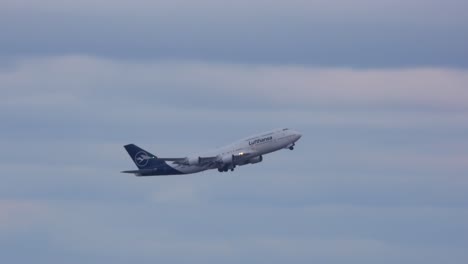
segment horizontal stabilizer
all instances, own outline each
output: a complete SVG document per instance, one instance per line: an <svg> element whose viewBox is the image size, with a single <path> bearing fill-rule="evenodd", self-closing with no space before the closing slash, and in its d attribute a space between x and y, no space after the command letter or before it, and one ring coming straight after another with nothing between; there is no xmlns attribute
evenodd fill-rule
<svg viewBox="0 0 468 264"><path fill-rule="evenodd" d="M140 170L134 170L122 171L121 173L135 174L133 175L137 176L154 176L157 170L151 169L144 169Z"/></svg>

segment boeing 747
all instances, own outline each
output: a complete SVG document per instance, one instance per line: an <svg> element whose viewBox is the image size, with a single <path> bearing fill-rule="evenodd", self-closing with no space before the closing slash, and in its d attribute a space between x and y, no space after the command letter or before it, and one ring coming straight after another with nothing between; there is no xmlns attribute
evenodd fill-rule
<svg viewBox="0 0 468 264"><path fill-rule="evenodd" d="M252 136L235 142L231 144L216 150L198 155L176 158L161 158L156 156L145 150L144 150L133 144L124 145L124 147L138 168L138 170L121 171L124 173L130 173L139 176L156 176L186 174L195 173L216 168L220 172L226 172L229 170L233 171L236 166L259 163L263 160L263 155L283 149L288 149L293 150L296 142L303 136L298 132L287 128L270 131Z"/></svg>

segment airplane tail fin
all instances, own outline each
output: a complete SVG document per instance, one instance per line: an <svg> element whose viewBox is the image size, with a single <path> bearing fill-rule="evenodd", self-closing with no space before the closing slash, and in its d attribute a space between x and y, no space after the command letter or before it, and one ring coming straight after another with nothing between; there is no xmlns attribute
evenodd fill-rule
<svg viewBox="0 0 468 264"><path fill-rule="evenodd" d="M160 160L154 155L147 151L142 149L137 146L133 144L129 144L124 146L124 147L132 159L139 169L144 169L153 168L163 163L165 162L161 160Z"/></svg>

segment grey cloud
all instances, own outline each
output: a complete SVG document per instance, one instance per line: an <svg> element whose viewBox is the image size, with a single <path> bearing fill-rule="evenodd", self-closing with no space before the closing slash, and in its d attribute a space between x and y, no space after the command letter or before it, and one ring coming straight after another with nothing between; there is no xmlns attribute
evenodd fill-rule
<svg viewBox="0 0 468 264"><path fill-rule="evenodd" d="M341 263L412 263L425 261L429 263L465 263L467 239L467 142L465 70L434 68L372 70L186 62L119 62L79 56L68 56L19 61L0 71L0 147L0 244L3 260L18 263L120 263L137 262L141 263L230 262L307 263L314 262ZM224 144L251 133L289 125L305 134L294 151L283 151L266 156L263 163L239 168L234 174L220 174L215 171L177 177L135 177L118 173L134 167L121 145L135 142L158 155L179 156Z"/></svg>
<svg viewBox="0 0 468 264"><path fill-rule="evenodd" d="M344 68L326 68L283 66L256 66L239 64L235 65L185 62L125 63L80 56L67 56L21 61L14 70L3 71L0 76L5 96L1 100L5 106L35 106L50 107L64 105L71 107L80 107L84 101L97 104L104 98L111 102L125 96L129 103L137 103L136 107L154 107L155 102L160 107L173 107L174 103L185 109L192 109L194 101L198 103L198 109L203 104L229 106L235 109L247 107L280 105L285 106L341 106L390 106L394 112L400 106L417 108L419 106L437 110L448 109L464 109L468 100L468 94L465 88L468 77L467 71L441 68L422 68L391 70L355 70ZM227 97L235 99L219 101L208 96Z"/></svg>
<svg viewBox="0 0 468 264"><path fill-rule="evenodd" d="M467 55L465 48L468 44L465 13L466 3L462 1L367 1L293 1L273 3L259 0L255 1L237 1L229 3L214 1L141 1L131 2L85 1L81 3L54 1L18 4L14 2L3 3L0 21L2 35L1 56L13 58L43 55L85 54L110 58L138 60L170 59L181 60L207 60L211 61L264 64L303 64L307 65L364 67L437 66L466 67Z"/></svg>
<svg viewBox="0 0 468 264"><path fill-rule="evenodd" d="M259 207L254 205L242 206L205 204L186 206L171 204L166 206L156 205L142 201L138 204L114 203L89 203L65 201L49 201L41 205L47 207L49 218L37 225L38 230L47 233L38 240L25 240L23 246L28 247L40 241L39 248L55 251L52 259L33 250L18 259L26 261L34 258L41 262L67 260L60 252L67 252L72 263L85 259L93 263L110 259L118 263L124 263L130 259L145 263L156 260L168 262L181 263L188 259L211 262L226 261L234 263L240 260L254 261L261 260L276 263L292 260L301 263L312 261L371 263L392 263L396 261L411 263L431 256L427 263L436 263L443 258L455 263L463 263L467 256L463 248L452 244L455 238L466 243L466 234L453 227L462 225L467 219L466 210L433 208L392 208L325 206L302 208L284 208L272 206ZM4 258L15 259L8 250ZM6 242L2 237L0 242L8 248L12 248ZM36 214L30 214L30 220L37 218ZM14 245L16 240L10 240Z"/></svg>

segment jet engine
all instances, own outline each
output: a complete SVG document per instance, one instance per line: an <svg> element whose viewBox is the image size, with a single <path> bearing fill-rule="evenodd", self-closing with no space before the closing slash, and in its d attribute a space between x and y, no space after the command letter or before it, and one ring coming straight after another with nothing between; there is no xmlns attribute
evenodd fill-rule
<svg viewBox="0 0 468 264"><path fill-rule="evenodd" d="M263 157L261 156L257 156L255 157L254 157L248 160L248 163L253 164L261 162L263 159Z"/></svg>
<svg viewBox="0 0 468 264"><path fill-rule="evenodd" d="M246 160L239 164L241 166L249 164L253 164L261 162L263 159L263 157L261 156L258 156L251 158L247 160Z"/></svg>
<svg viewBox="0 0 468 264"><path fill-rule="evenodd" d="M243 159L243 154L241 155L226 155L221 158L222 163L225 165L231 165L235 166L236 165L240 165L253 164L261 162L264 159L262 158L264 157L260 156L253 157L249 159Z"/></svg>
<svg viewBox="0 0 468 264"><path fill-rule="evenodd" d="M225 164L232 164L233 162L233 155L226 155L222 157L222 163Z"/></svg>
<svg viewBox="0 0 468 264"><path fill-rule="evenodd" d="M192 158L188 158L188 165L196 165L200 164L200 157L190 157Z"/></svg>

